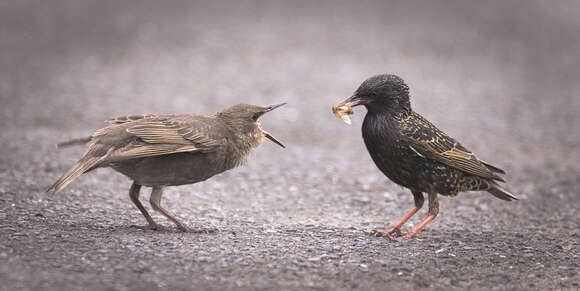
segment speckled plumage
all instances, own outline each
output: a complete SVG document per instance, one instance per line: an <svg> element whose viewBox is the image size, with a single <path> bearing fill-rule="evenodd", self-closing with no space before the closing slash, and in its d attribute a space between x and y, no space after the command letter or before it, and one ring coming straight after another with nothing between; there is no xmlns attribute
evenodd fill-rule
<svg viewBox="0 0 580 291"><path fill-rule="evenodd" d="M495 180L504 181L494 171L498 173L503 172L495 167L486 167L484 162L479 161L472 153L452 138L448 136L418 114L411 111L399 117L393 118L383 117L379 114L367 114L363 124L363 137L368 150L373 160L382 172L394 182L409 189L421 192L427 192L434 191L443 195L454 196L463 191L484 190L491 188L488 184ZM392 123L389 127L393 130L380 130L385 123Z"/></svg>
<svg viewBox="0 0 580 291"><path fill-rule="evenodd" d="M415 199L415 208L389 232L377 231L378 234L390 237L401 234L399 229L423 204L423 193L429 193L429 219L413 231L407 234L407 238L414 235L438 214L437 193L448 196L455 196L460 192L482 190L487 191L496 197L509 201L517 198L495 181L505 181L498 175L506 173L502 170L478 159L473 153L410 108L409 88L400 77L386 74L372 77L363 82L352 97L338 104L337 106L352 106L363 105L368 109L362 128L364 142L375 164L392 181L411 190Z"/></svg>
<svg viewBox="0 0 580 291"><path fill-rule="evenodd" d="M266 107L243 104L239 104L224 109L211 116L186 114L178 115L159 115L151 114L126 116L108 120L109 125L96 131L91 137L69 141L61 144L66 145L88 142L88 148L76 164L52 185L47 191L56 193L82 174L100 167L110 167L124 174L134 181L130 191L130 198L146 218L149 224L146 228L155 229L161 228L152 219L138 199L141 186L148 186L153 188L150 201L153 208L172 220L182 231L188 231L187 227L168 214L160 205L163 186L175 186L196 183L243 164L252 150L257 147L267 138L282 146L277 140L261 128L258 118L267 112L284 104Z"/></svg>

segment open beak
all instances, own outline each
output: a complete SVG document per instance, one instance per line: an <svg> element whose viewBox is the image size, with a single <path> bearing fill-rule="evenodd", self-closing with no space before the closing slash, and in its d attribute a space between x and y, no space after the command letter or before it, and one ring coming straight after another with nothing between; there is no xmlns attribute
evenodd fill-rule
<svg viewBox="0 0 580 291"><path fill-rule="evenodd" d="M332 111L334 115L341 119L347 124L352 124L351 120L349 115L355 114L351 108L359 105L367 104L368 100L360 98L355 94L348 98L343 101L336 104L332 107Z"/></svg>
<svg viewBox="0 0 580 291"><path fill-rule="evenodd" d="M263 131L265 137L271 141L277 144L283 148L287 148L284 145L275 138L269 133L265 131Z"/></svg>
<svg viewBox="0 0 580 291"><path fill-rule="evenodd" d="M265 137L269 140L275 143L283 148L286 148L283 144L274 137L268 132L262 129L262 131ZM287 104L288 103L282 103L280 104L268 106L264 113L271 111L277 108Z"/></svg>
<svg viewBox="0 0 580 291"><path fill-rule="evenodd" d="M267 106L267 108L265 112L263 113L271 111L277 108L287 104L285 101L284 103L282 103L275 105Z"/></svg>
<svg viewBox="0 0 580 291"><path fill-rule="evenodd" d="M349 107L354 107L359 105L363 105L367 103L369 103L364 99L360 98L356 95L354 95L350 97L335 105L335 107L340 107L344 106Z"/></svg>

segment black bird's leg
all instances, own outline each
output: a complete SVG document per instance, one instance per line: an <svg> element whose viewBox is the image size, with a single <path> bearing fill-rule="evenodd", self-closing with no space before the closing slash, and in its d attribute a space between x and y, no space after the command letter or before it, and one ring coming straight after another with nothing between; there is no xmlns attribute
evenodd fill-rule
<svg viewBox="0 0 580 291"><path fill-rule="evenodd" d="M153 221L152 217L151 217L142 204L139 200L141 185L137 184L134 181L130 188L129 195L131 200L137 207L143 215L149 224L146 226L140 227L142 226L135 226L142 229L148 229L157 230L161 229L161 227Z"/></svg>
<svg viewBox="0 0 580 291"><path fill-rule="evenodd" d="M423 193L418 191L412 191L415 207L406 214L392 229L388 231L384 230L373 230L373 234L377 236L385 236L392 240L397 237L402 235L400 229L405 222L410 218L419 210L422 208L424 201Z"/></svg>
<svg viewBox="0 0 580 291"><path fill-rule="evenodd" d="M163 189L164 188L157 186L153 186L150 198L150 203L153 209L159 212L177 225L177 226L181 231L186 232L191 231L190 229L175 218L169 214L166 210L161 207L160 202L162 197Z"/></svg>
<svg viewBox="0 0 580 291"><path fill-rule="evenodd" d="M402 237L406 239L413 237L415 235L423 228L429 223L433 220L434 220L438 213L439 209L438 194L432 191L428 193L429 204L428 215L417 227L410 232L407 233Z"/></svg>

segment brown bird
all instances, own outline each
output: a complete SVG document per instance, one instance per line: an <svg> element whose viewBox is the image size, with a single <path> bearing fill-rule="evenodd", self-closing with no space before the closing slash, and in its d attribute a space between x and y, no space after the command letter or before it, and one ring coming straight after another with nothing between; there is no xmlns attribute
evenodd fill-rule
<svg viewBox="0 0 580 291"><path fill-rule="evenodd" d="M164 186L174 186L196 183L243 164L252 150L259 146L265 140L269 140L283 147L285 146L263 129L258 119L267 112L286 104L286 103L265 107L243 104L239 104L223 109L212 116L184 114L180 115L138 115L126 116L108 120L109 125L97 131L90 137L73 140L59 144L63 146L88 142L88 148L76 164L54 183L47 191L56 193L82 174L97 168L110 167L134 180L129 192L130 198L147 220L148 225L140 228L158 230L162 227L155 223L139 200L141 186L152 187L150 202L152 208L174 222L181 231L192 231L161 207L160 203Z"/></svg>
<svg viewBox="0 0 580 291"><path fill-rule="evenodd" d="M376 235L392 238L403 235L405 239L412 237L436 217L439 210L438 193L447 196L455 196L464 191L486 191L498 198L506 201L517 200L515 196L497 183L505 181L498 175L505 174L503 170L479 159L468 149L436 127L420 115L412 110L409 98L409 88L400 77L388 74L372 76L363 82L351 97L333 106L333 112L347 122L351 121L343 114L352 114L352 106L364 105L368 111L365 117L362 128L363 138L368 151L378 168L392 181L411 190L414 197L415 207L398 223L389 231L375 231ZM404 234L400 230L401 226L422 207L424 200L423 193L428 193L429 204L428 215L413 231Z"/></svg>

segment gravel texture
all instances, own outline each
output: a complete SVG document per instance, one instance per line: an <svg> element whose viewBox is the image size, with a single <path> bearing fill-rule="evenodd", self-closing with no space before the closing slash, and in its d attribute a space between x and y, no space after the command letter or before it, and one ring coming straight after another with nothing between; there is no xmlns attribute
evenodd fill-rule
<svg viewBox="0 0 580 291"><path fill-rule="evenodd" d="M495 1L477 4L455 1L390 3L386 2L278 2L104 1L18 1L0 5L0 121L0 290L226 290L273 289L296 290L398 289L473 290L576 290L580 288L580 154L579 41L580 21L578 3ZM145 113L211 113L236 102L268 105L288 101L288 105L263 117L262 126L287 145L286 151L270 143L262 145L245 165L198 184L167 188L162 204L190 227L214 228L218 231L204 234L180 233L164 217L154 214L154 219L169 228L161 233L133 228L146 222L128 198L129 180L111 169L100 169L82 176L57 195L43 193L83 152L82 146L57 151L53 145L65 139L85 136L103 125L102 120L121 115ZM390 227L413 206L411 193L387 180L375 167L364 147L360 132L364 108L357 109L350 127L331 115L331 105L349 96L366 77L382 72L397 73L411 85L412 107L478 154L480 158L507 170L508 186L521 200L508 203L481 192L463 193L456 198L441 198L440 216L413 240L392 241L367 235L370 229ZM423 210L404 227L416 226L427 211Z"/></svg>

